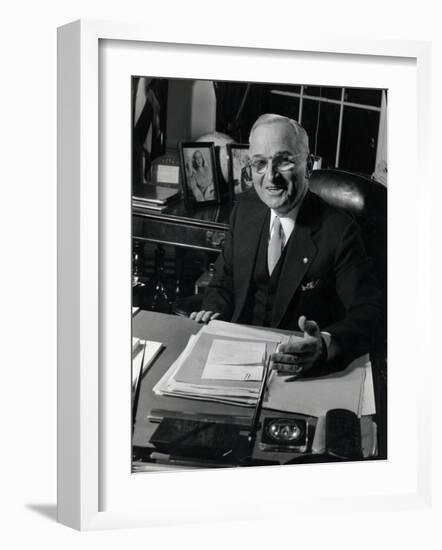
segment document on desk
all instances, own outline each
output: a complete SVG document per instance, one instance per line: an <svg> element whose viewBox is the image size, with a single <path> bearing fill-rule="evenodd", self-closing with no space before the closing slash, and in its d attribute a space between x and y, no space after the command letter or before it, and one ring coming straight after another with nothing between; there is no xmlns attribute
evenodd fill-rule
<svg viewBox="0 0 442 550"><path fill-rule="evenodd" d="M203 373L208 363L210 351L214 342L218 339L216 334L210 333L203 327L186 349L178 365L178 369L169 382L174 391L190 391L197 394L216 397L223 396L229 399L245 399L249 405L257 397L261 384L261 378L251 379L238 378L230 379L226 376L218 377L203 378ZM243 339L226 336L222 338L226 341L225 346L247 345L252 346L256 343L264 345L263 350L267 349L268 354L273 352L277 344L272 342L268 343L261 341L256 342L250 339Z"/></svg>
<svg viewBox="0 0 442 550"><path fill-rule="evenodd" d="M220 334L212 327L206 326L202 327L199 333L190 339L184 351L160 380L152 390L156 393L162 395L169 395L249 406L256 405L261 385L263 361L258 365L250 365L250 361L254 363L267 354L273 353L281 339L281 334L276 338L265 339L262 332L258 330L248 331L243 337L242 326L232 325L234 337L231 330ZM237 359L247 361L248 365L231 364L220 373L211 371L211 366L209 357L213 343L217 340L225 340L222 346L235 348L240 354ZM241 367L247 367L250 376L228 375L226 370ZM220 358L219 344L215 344L215 361ZM253 351L252 355L243 353L244 345ZM223 354L221 360L233 360ZM249 367L258 367L255 372ZM259 338L254 335L259 332ZM208 365L209 369L205 370Z"/></svg>
<svg viewBox="0 0 442 550"><path fill-rule="evenodd" d="M237 325L220 321L214 321L201 328L199 333L190 339L184 351L160 380L152 390L159 395L168 395L248 406L256 405L262 378L252 379L245 379L240 376L229 378L226 369L217 373L212 370L222 361L226 361L227 348L231 346L237 349L240 361L245 361L246 357L243 353L245 344L255 351L263 349L255 346L260 343L265 345L267 355L273 353L279 343L288 341L288 335L271 330ZM345 370L322 377L299 378L290 382L290 376L271 376L264 408L285 412L296 412L317 417L321 416L331 408L345 408L359 414L374 414L373 390L370 364L367 355L351 363ZM220 355L219 344L215 344L215 367L213 365L212 345L218 340L224 341ZM258 354L247 355L248 363L258 361ZM236 366L232 357L227 356L231 372ZM301 337L291 335L292 341Z"/></svg>
<svg viewBox="0 0 442 550"><path fill-rule="evenodd" d="M265 359L266 357L266 346L265 342L248 341L246 340L234 341L223 339L214 339L208 355L207 360L202 373L201 379L226 380L249 381L258 381L262 380Z"/></svg>
<svg viewBox="0 0 442 550"><path fill-rule="evenodd" d="M371 376L371 369L368 354L355 360L345 369L339 372L320 377L302 377L294 381L288 376L272 376L267 399L264 403L263 408L287 412L297 412L316 417L325 415L328 410L339 408L350 410L359 416L374 413L370 406L372 403L371 396L373 392L372 385L367 387L366 382L367 373Z"/></svg>
<svg viewBox="0 0 442 550"><path fill-rule="evenodd" d="M359 416L375 414L376 410L375 406L371 363L368 354L356 359L342 371L318 378L300 378L295 381L290 382L291 376L272 376L269 383L269 390L264 404L264 408L289 412L297 412L314 416L320 416L329 410L335 408L347 408ZM286 342L289 336L266 329L242 326L215 320L207 325L207 331L222 335L230 335L239 334L243 337L252 336L257 340L260 336L267 340L272 339L276 341L283 336L282 342ZM303 338L291 335L292 341Z"/></svg>

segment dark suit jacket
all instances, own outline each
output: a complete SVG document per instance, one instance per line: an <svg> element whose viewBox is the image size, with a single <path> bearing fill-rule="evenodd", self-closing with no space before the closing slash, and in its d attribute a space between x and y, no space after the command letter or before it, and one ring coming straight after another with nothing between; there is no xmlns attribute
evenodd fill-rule
<svg viewBox="0 0 442 550"><path fill-rule="evenodd" d="M271 327L299 331L298 320L301 314L317 322L321 330L329 332L341 349L340 363L347 363L354 358L369 351L374 332L381 315L381 298L371 260L367 257L357 224L349 214L328 205L315 194L307 192L297 217L295 228L286 246L285 257L274 302ZM216 273L204 296L203 309L222 313L220 319L241 323L241 316L250 297L252 279L261 231L264 224L269 224L270 211L254 193L248 196L244 195L233 211L230 231L226 239L223 251L216 263Z"/></svg>

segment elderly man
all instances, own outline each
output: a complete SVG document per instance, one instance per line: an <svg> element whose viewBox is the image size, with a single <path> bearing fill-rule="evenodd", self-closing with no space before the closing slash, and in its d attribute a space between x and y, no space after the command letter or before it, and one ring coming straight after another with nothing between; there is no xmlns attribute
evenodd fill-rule
<svg viewBox="0 0 442 550"><path fill-rule="evenodd" d="M304 129L293 120L277 115L266 114L258 118L250 132L250 150L254 193L237 204L232 214L231 229L216 265L216 273L204 297L203 311L191 313L191 318L204 323L217 318L229 321L305 332L303 341L280 346L272 358L274 367L281 373L299 376L318 366L333 362L342 368L352 359L368 351L381 310L379 293L371 261L366 255L357 224L347 213L331 207L308 189L309 163L308 137Z"/></svg>

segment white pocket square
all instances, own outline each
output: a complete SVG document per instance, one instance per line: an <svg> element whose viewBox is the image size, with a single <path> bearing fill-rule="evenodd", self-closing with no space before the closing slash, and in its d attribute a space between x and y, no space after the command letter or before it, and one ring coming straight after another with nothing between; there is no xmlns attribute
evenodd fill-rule
<svg viewBox="0 0 442 550"><path fill-rule="evenodd" d="M311 290L315 288L319 285L320 281L319 279L317 280L308 282L304 285L301 285L301 289L302 291L306 291Z"/></svg>

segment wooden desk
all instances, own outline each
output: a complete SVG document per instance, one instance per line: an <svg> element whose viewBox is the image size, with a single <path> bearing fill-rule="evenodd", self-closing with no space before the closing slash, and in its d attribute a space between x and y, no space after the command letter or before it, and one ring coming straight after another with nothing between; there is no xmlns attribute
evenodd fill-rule
<svg viewBox="0 0 442 550"><path fill-rule="evenodd" d="M169 295L176 287L176 281L180 281L180 290L185 292L179 296L186 296L192 292L197 274L191 281L183 266L183 261L186 256L185 248L220 253L229 227L229 219L232 207L227 201L219 205L201 207L190 210L186 209L182 200L170 205L167 210L160 212L151 209L134 206L132 212L133 272L134 302L146 309L152 309L153 291L152 287L145 286L151 277L146 273L145 243L156 243L160 245L171 245L175 247L175 280L172 285L159 275L160 282L166 286L169 285ZM164 311L171 311L169 305L159 307ZM153 279L159 274L155 272Z"/></svg>
<svg viewBox="0 0 442 550"><path fill-rule="evenodd" d="M133 336L162 342L165 346L155 361L153 368L149 369L142 378L140 395L138 404L133 444L139 446L146 446L146 438L150 437L150 429L147 417L153 409L163 409L180 412L184 410L193 413L233 414L238 411L238 407L221 404L167 396L159 396L154 394L152 389L186 346L191 334L196 334L202 326L189 319L167 314L154 312L140 311L133 319ZM244 408L247 417L251 418L252 409Z"/></svg>
<svg viewBox="0 0 442 550"><path fill-rule="evenodd" d="M202 326L189 319L155 312L140 311L133 319L133 336L162 342L165 346L152 368L148 370L142 378L136 415L133 442L134 446L148 451L152 449L149 440L156 426L148 420L151 412L158 409L179 413L184 411L188 414L227 415L234 416L240 413L246 423L251 423L253 412L252 408L215 403L168 396L159 396L154 394L152 390L154 386L175 360L188 343L189 336L198 332Z"/></svg>
<svg viewBox="0 0 442 550"><path fill-rule="evenodd" d="M229 219L231 211L231 205L227 202L213 206L209 206L187 210L182 200L172 204L167 210L160 212L138 207L133 207L133 225L132 236L134 240L151 242L218 252L220 251L229 227Z"/></svg>
<svg viewBox="0 0 442 550"><path fill-rule="evenodd" d="M169 412L168 417L175 414L179 417L197 415L203 415L209 418L214 417L226 416L245 426L251 425L253 413L253 407L243 407L188 399L176 397L155 395L152 390L154 386L175 360L187 344L190 335L198 332L202 326L189 319L176 316L144 311L140 311L133 317L133 336L146 339L163 342L165 347L152 366L144 375L141 382L134 427L133 445L139 455L147 458L154 449L149 440L158 424L153 423L150 419L154 410L164 410ZM253 454L254 458L272 460L283 463L298 456L292 452L286 453L272 453L259 450L260 435L258 432L257 441ZM281 413L274 411L262 410L261 419L269 417L280 417ZM291 414L283 413L284 418ZM319 454L317 462L321 461Z"/></svg>

